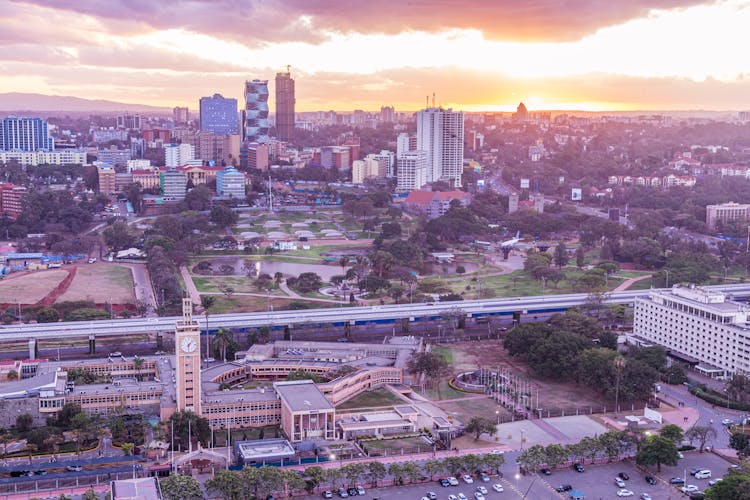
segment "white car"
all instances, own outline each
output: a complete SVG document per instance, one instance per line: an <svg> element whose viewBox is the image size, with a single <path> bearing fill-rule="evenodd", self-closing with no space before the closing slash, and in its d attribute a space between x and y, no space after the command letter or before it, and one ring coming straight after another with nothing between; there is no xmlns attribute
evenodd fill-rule
<svg viewBox="0 0 750 500"><path fill-rule="evenodd" d="M682 452L678 452L678 457L679 459L683 459L684 457L683 453Z"/></svg>
<svg viewBox="0 0 750 500"><path fill-rule="evenodd" d="M362 486L358 486L356 487L358 495L363 496L367 493L366 492L365 490Z"/></svg>
<svg viewBox="0 0 750 500"><path fill-rule="evenodd" d="M693 485L687 485L680 488L681 490L682 491L686 493L693 493L699 491L699 489L697 486Z"/></svg>
<svg viewBox="0 0 750 500"><path fill-rule="evenodd" d="M621 489L617 491L617 496L620 497L629 497L634 495L634 494L631 490L625 489Z"/></svg>
<svg viewBox="0 0 750 500"><path fill-rule="evenodd" d="M497 450L492 450L490 453L490 454L495 455L503 455L504 453L503 451Z"/></svg>
<svg viewBox="0 0 750 500"><path fill-rule="evenodd" d="M496 491L497 492L503 492L504 490L502 485L498 483L497 483L492 486L492 489Z"/></svg>
<svg viewBox="0 0 750 500"><path fill-rule="evenodd" d="M474 493L475 500L485 500L485 498L481 493L477 492Z"/></svg>
<svg viewBox="0 0 750 500"><path fill-rule="evenodd" d="M471 476L467 474L463 476L462 479L466 484L472 484L473 482L473 480Z"/></svg>
<svg viewBox="0 0 750 500"><path fill-rule="evenodd" d="M458 496L458 500L468 500L466 496L462 493L459 493Z"/></svg>
<svg viewBox="0 0 750 500"><path fill-rule="evenodd" d="M484 495L486 495L488 492L487 488L483 486L478 486L476 489L476 491Z"/></svg>
<svg viewBox="0 0 750 500"><path fill-rule="evenodd" d="M701 470L697 472L696 472L694 476L697 479L707 479L711 477L711 471L709 470Z"/></svg>
<svg viewBox="0 0 750 500"><path fill-rule="evenodd" d="M708 484L711 486L712 486L716 484L721 481L722 481L722 478L718 478L710 480Z"/></svg>
<svg viewBox="0 0 750 500"><path fill-rule="evenodd" d="M435 492L429 492L425 495L428 499L429 500L437 500L438 496ZM364 493L361 494L364 495Z"/></svg>
<svg viewBox="0 0 750 500"><path fill-rule="evenodd" d="M625 488L626 484L625 483L621 478L617 477L616 477L614 481L617 487L622 488L620 489Z"/></svg>
<svg viewBox="0 0 750 500"><path fill-rule="evenodd" d="M723 425L730 425L734 424L733 420L726 418L728 419L723 419L722 422Z"/></svg>
<svg viewBox="0 0 750 500"><path fill-rule="evenodd" d="M454 477L449 477L448 480L451 486L458 486L459 484L458 480Z"/></svg>
<svg viewBox="0 0 750 500"><path fill-rule="evenodd" d="M646 493L642 493L640 497L641 499L642 500L652 500L652 498L650 494Z"/></svg>
<svg viewBox="0 0 750 500"><path fill-rule="evenodd" d="M449 494L448 500L458 500L458 497L455 495L451 494L450 496Z"/></svg>

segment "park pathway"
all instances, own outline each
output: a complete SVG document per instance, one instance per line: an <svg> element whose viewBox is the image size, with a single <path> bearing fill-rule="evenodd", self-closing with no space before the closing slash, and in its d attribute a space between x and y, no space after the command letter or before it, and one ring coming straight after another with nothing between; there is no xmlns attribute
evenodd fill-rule
<svg viewBox="0 0 750 500"><path fill-rule="evenodd" d="M188 292L194 305L201 305L200 293L195 285L189 272L186 266L180 266L180 272Z"/></svg>
<svg viewBox="0 0 750 500"><path fill-rule="evenodd" d="M651 275L647 275L639 276L640 277L631 278L625 281L616 287L613 291L615 292L624 291L626 290L635 283L646 279L651 278Z"/></svg>

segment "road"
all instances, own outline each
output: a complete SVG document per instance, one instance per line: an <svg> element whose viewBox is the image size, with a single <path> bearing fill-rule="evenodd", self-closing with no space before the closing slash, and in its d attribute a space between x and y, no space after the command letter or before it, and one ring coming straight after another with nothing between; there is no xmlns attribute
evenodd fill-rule
<svg viewBox="0 0 750 500"><path fill-rule="evenodd" d="M584 304L590 298L587 293L485 299L443 303L428 303L318 309L299 311L295 310L268 312L217 314L212 316L211 329L226 328L243 329L267 326L271 328L333 324L390 324L403 319L414 321L463 316L470 318L495 315L508 316L518 313L523 315L559 312ZM27 339L87 338L91 335L100 336L125 336L135 334L151 334L172 332L179 317L152 318L148 318L32 324L10 325L0 328L0 342ZM649 296L649 289L608 293L603 302L610 304L632 304L636 298ZM750 284L725 284L705 288L724 291L734 297L750 297Z"/></svg>

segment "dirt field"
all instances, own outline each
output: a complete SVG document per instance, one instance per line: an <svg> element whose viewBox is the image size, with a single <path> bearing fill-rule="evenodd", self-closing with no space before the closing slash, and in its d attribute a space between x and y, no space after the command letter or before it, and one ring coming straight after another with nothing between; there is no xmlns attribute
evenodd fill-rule
<svg viewBox="0 0 750 500"><path fill-rule="evenodd" d="M132 274L130 268L122 266L98 264L96 265L79 265L72 283L65 292L58 298L56 302L86 300L92 300L97 303L112 302L116 304L123 304L135 301Z"/></svg>
<svg viewBox="0 0 750 500"><path fill-rule="evenodd" d="M465 342L447 345L451 352L451 364L455 373L475 369L482 367L495 370L507 368L517 375L524 375L539 388L539 406L546 410L563 409L587 408L591 406L600 406L603 402L600 396L591 389L580 387L571 382L563 383L554 380L542 379L529 375L527 367L523 362L517 359L510 358L502 346L502 341L490 340L478 342Z"/></svg>
<svg viewBox="0 0 750 500"><path fill-rule="evenodd" d="M67 277L68 272L63 270L46 270L42 271L36 271L23 276L6 278L0 281L0 303L9 303L34 304L40 301L48 294L62 281Z"/></svg>

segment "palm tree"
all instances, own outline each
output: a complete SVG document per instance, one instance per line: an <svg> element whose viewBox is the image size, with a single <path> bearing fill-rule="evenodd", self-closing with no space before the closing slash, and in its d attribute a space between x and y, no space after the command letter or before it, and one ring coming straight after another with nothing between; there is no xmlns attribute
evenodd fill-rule
<svg viewBox="0 0 750 500"><path fill-rule="evenodd" d="M29 461L30 465L32 462L32 454L38 450L38 449L37 445L31 443L27 443L26 446L26 450L28 451Z"/></svg>
<svg viewBox="0 0 750 500"><path fill-rule="evenodd" d="M0 432L0 443L2 443L3 449L2 457L5 458L5 457L7 453L7 444L13 440L13 436L9 432L1 431Z"/></svg>
<svg viewBox="0 0 750 500"><path fill-rule="evenodd" d="M227 348L233 340L233 335L231 330L220 328L217 332L213 342L215 346L219 348L222 354L222 358L225 363L226 361L226 354Z"/></svg>
<svg viewBox="0 0 750 500"><path fill-rule="evenodd" d="M206 322L206 357L209 357L209 353L210 349L209 344L209 339L210 337L208 327L208 321L210 309L212 308L215 303L216 298L214 296L206 295L201 295L201 304L205 318Z"/></svg>
<svg viewBox="0 0 750 500"><path fill-rule="evenodd" d="M136 378L137 380L141 380L141 370L143 366L144 360L143 358L139 357L135 357L133 361L134 367L136 371Z"/></svg>

